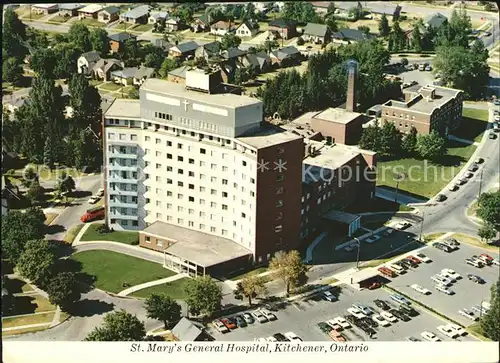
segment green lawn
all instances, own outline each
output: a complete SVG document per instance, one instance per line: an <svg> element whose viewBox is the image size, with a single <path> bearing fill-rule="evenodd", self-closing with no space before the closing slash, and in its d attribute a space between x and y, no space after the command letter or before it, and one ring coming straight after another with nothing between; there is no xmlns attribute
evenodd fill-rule
<svg viewBox="0 0 500 363"><path fill-rule="evenodd" d="M86 251L78 253L72 256L73 259L82 263L83 272L96 277L95 286L100 289L114 293L124 290L123 281L132 286L147 282L168 277L175 275L175 273L162 267L162 265L119 253L103 250L96 251Z"/></svg>
<svg viewBox="0 0 500 363"><path fill-rule="evenodd" d="M103 27L107 24L105 24L94 19L84 19L74 22L74 24L76 23L80 23L85 25L88 26L99 27Z"/></svg>
<svg viewBox="0 0 500 363"><path fill-rule="evenodd" d="M99 89L110 91L115 91L119 90L122 86L118 84L111 82L106 82L99 86Z"/></svg>
<svg viewBox="0 0 500 363"><path fill-rule="evenodd" d="M153 28L153 24L141 24L136 26L131 30L138 32L145 32L151 30Z"/></svg>
<svg viewBox="0 0 500 363"><path fill-rule="evenodd" d="M467 329L471 334L475 335L482 340L486 341L490 341L492 340L484 336L484 333L482 328L480 324L480 322L476 322L468 327Z"/></svg>
<svg viewBox="0 0 500 363"><path fill-rule="evenodd" d="M234 281L239 280L247 276L251 276L260 274L268 271L268 267L260 267L253 270L242 273L232 277L231 276L231 280Z"/></svg>
<svg viewBox="0 0 500 363"><path fill-rule="evenodd" d="M428 242L432 241L444 235L446 233L441 233L441 232L439 233L435 233L424 235L424 240Z"/></svg>
<svg viewBox="0 0 500 363"><path fill-rule="evenodd" d="M131 245L138 244L139 238L138 232L132 231L116 231L108 233L100 234L97 229L103 224L91 224L82 236L81 241L113 241Z"/></svg>
<svg viewBox="0 0 500 363"><path fill-rule="evenodd" d="M480 142L483 136L487 123L489 116L488 110L475 109L471 108L464 108L462 114L462 119L460 127L452 133L455 136L466 139L475 141L476 142Z"/></svg>
<svg viewBox="0 0 500 363"><path fill-rule="evenodd" d="M26 11L28 12L24 13L23 19L29 21L31 17L31 21L32 20L37 20L47 15L43 14L37 14L33 11L31 11L31 16L30 15L30 11Z"/></svg>
<svg viewBox="0 0 500 363"><path fill-rule="evenodd" d="M72 227L66 234L63 239L63 241L69 244L72 244L75 238L83 227L84 226L83 224L79 224L79 225Z"/></svg>
<svg viewBox="0 0 500 363"><path fill-rule="evenodd" d="M189 280L188 277L173 281L169 283L164 284L155 286L137 291L131 294L131 296L143 298L148 298L152 293L160 294L164 294L169 296L174 299L179 300L186 298L186 294L184 290L186 284Z"/></svg>
<svg viewBox="0 0 500 363"><path fill-rule="evenodd" d="M102 84L104 82L100 80L91 80L90 83L93 86L98 86Z"/></svg>
<svg viewBox="0 0 500 363"><path fill-rule="evenodd" d="M64 23L68 21L72 17L59 16L59 15L50 19L49 22L62 23Z"/></svg>
<svg viewBox="0 0 500 363"><path fill-rule="evenodd" d="M114 29L119 30L133 30L131 29L135 26L133 24L125 23L121 23L114 27Z"/></svg>
<svg viewBox="0 0 500 363"><path fill-rule="evenodd" d="M377 167L377 185L396 188L396 180L394 180L394 172L405 173L409 176L404 180L399 182L399 189L421 197L431 197L438 193L445 185L457 175L476 149L475 145L469 145L449 140L447 143L448 153L441 158L439 163L433 164L425 160L410 158L406 158L388 161L379 161Z"/></svg>
<svg viewBox="0 0 500 363"><path fill-rule="evenodd" d="M54 316L54 312L47 313L34 315L29 315L11 318L2 318L2 328L11 328L13 327L27 325L43 323L47 323L51 322Z"/></svg>
<svg viewBox="0 0 500 363"><path fill-rule="evenodd" d="M498 253L500 253L500 249L498 246L490 245L486 243L484 243L479 239L468 235L457 233L456 233L452 235L452 237L463 243L465 243L478 247L492 251Z"/></svg>

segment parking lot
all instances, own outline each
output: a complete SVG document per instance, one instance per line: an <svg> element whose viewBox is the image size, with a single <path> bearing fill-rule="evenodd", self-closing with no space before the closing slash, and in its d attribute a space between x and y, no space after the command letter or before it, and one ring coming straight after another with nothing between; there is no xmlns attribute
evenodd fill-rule
<svg viewBox="0 0 500 363"><path fill-rule="evenodd" d="M305 300L297 301L287 305L283 308L272 312L277 316L278 320L260 324L256 322L244 328L238 328L226 334L220 333L213 328L209 328L210 332L215 339L221 341L246 341L269 337L276 333L284 333L292 331L306 341L330 341L329 337L318 328L317 323L332 319L338 316L344 316L348 314L346 310L354 303L359 302L372 307L376 310L381 311L373 303L373 299L382 299L391 305L398 306L390 301L389 293L383 289L358 291L342 284L338 293L339 300L335 302L327 302L317 295ZM444 341L452 340L437 332L436 327L446 323L439 318L415 307L421 313L407 322L398 321L387 327L376 327L377 334L373 338L377 341L402 341L411 336L421 339L420 334L424 331L429 331L434 333ZM371 341L367 334L357 327L353 327L342 331L348 341ZM457 339L463 341L475 341L474 337L467 336Z"/></svg>
<svg viewBox="0 0 500 363"><path fill-rule="evenodd" d="M430 71L424 71L414 70L410 71L404 72L398 75L402 78L403 82L408 82L415 81L419 83L421 85L432 84L434 77L433 73ZM417 63L420 63L429 62L429 61L425 59L421 59L423 60Z"/></svg>
<svg viewBox="0 0 500 363"><path fill-rule="evenodd" d="M498 280L499 274L498 266L493 265L476 268L465 263L465 259L485 252L484 250L462 243L456 251L447 253L430 246L421 251L434 262L419 265L421 266L393 279L389 286L419 301L437 311L466 326L471 325L473 321L459 314L459 310L465 308L469 310L475 305L481 305L481 301L490 301L490 287ZM430 278L434 275L440 273L443 268L452 269L463 277L449 288L456 294L447 295L438 291L434 288L435 283ZM468 274L478 275L486 281L482 286L466 279ZM409 285L418 284L431 291L431 295L424 295L414 290ZM486 252L494 258L498 258L498 254Z"/></svg>

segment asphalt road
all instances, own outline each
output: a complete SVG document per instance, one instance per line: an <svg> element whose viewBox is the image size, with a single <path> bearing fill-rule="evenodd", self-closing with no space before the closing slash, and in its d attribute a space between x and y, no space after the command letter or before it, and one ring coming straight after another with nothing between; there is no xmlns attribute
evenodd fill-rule
<svg viewBox="0 0 500 363"><path fill-rule="evenodd" d="M389 294L384 290L372 290L357 291L343 285L340 288L339 300L335 302L329 302L322 300L319 295L305 300L296 301L275 312L278 320L261 324L255 323L243 328L239 328L223 335L211 327L209 331L217 340L226 341L242 341L268 337L279 332L284 333L292 331L306 341L330 341L329 337L319 330L317 323L348 314L346 310L355 302L359 302L377 309L372 302L375 299L382 299L389 302ZM420 333L426 330L435 332L444 341L450 341L451 339L440 335L435 328L444 323L441 319L417 308L421 314L408 322L399 321L388 327L376 327L377 334L374 338L379 341L402 341L409 335L420 339ZM353 327L342 332L349 341L370 341L369 337L357 327ZM458 340L465 341L475 341L475 338L466 336Z"/></svg>
<svg viewBox="0 0 500 363"><path fill-rule="evenodd" d="M474 255L478 255L485 252L484 250L462 243L459 249L449 254L432 247L428 247L421 251L434 261L432 263L420 264L418 268L412 270L405 274L393 279L389 286L390 286L440 312L460 323L467 326L473 323L470 319L464 317L458 313L458 310L465 308L470 309L476 304L481 305L481 300L490 301L490 287L498 280L499 272L498 266L486 266L480 269L466 264L464 260ZM447 295L438 291L434 287L435 283L429 277L440 273L443 268L452 269L463 277L449 288L456 293L454 295ZM413 284L418 284L433 292L429 295L423 295L408 287ZM467 274L473 274L481 277L487 282L483 285L479 285L467 279ZM493 258L498 258L498 254L488 252Z"/></svg>

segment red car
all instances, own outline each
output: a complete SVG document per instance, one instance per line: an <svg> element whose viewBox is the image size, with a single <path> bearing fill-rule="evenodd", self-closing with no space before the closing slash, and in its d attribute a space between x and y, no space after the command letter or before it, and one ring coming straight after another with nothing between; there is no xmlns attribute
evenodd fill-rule
<svg viewBox="0 0 500 363"><path fill-rule="evenodd" d="M231 330L236 329L236 327L237 327L235 323L229 319L225 318L219 320L227 327L227 328Z"/></svg>
<svg viewBox="0 0 500 363"><path fill-rule="evenodd" d="M386 267L381 267L377 269L379 270L378 271L384 275L388 277L394 278L398 275L392 270Z"/></svg>
<svg viewBox="0 0 500 363"><path fill-rule="evenodd" d="M422 262L421 260L411 255L406 257L408 258L407 259L416 263L419 264Z"/></svg>
<svg viewBox="0 0 500 363"><path fill-rule="evenodd" d="M492 261L493 259L491 256L485 253L484 253L479 256L483 257L489 261Z"/></svg>
<svg viewBox="0 0 500 363"><path fill-rule="evenodd" d="M373 290L381 287L381 283L379 282L375 282L371 284L368 288L369 290Z"/></svg>

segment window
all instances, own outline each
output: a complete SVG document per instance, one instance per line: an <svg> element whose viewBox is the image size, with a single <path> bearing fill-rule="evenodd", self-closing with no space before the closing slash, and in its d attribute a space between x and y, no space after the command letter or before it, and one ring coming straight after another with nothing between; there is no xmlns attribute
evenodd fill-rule
<svg viewBox="0 0 500 363"><path fill-rule="evenodd" d="M160 176L156 176L156 180L157 182L161 182L162 180Z"/></svg>
<svg viewBox="0 0 500 363"><path fill-rule="evenodd" d="M200 186L199 190L201 191L199 192L205 192L206 190L207 189L203 186Z"/></svg>
<svg viewBox="0 0 500 363"><path fill-rule="evenodd" d="M178 156L177 160L182 162L183 161L183 157L182 156Z"/></svg>
<svg viewBox="0 0 500 363"><path fill-rule="evenodd" d="M206 149L202 148L200 148L200 153L202 154L206 154Z"/></svg>
<svg viewBox="0 0 500 363"><path fill-rule="evenodd" d="M189 177L194 177L195 176L193 171L189 171L188 174Z"/></svg>
<svg viewBox="0 0 500 363"><path fill-rule="evenodd" d="M122 140L126 140L126 134L119 134L119 139Z"/></svg>
<svg viewBox="0 0 500 363"><path fill-rule="evenodd" d="M150 162L146 161L145 162L145 167L148 167L150 164Z"/></svg>
<svg viewBox="0 0 500 363"><path fill-rule="evenodd" d="M217 203L213 202L211 202L211 207L214 208L217 206Z"/></svg>
<svg viewBox="0 0 500 363"><path fill-rule="evenodd" d="M228 206L223 204L222 206L222 210L228 210Z"/></svg>
<svg viewBox="0 0 500 363"><path fill-rule="evenodd" d="M247 165L247 162L246 161L242 161L242 165L245 166Z"/></svg>
<svg viewBox="0 0 500 363"><path fill-rule="evenodd" d="M167 154L167 159L172 159L172 154L167 153L169 154Z"/></svg>
<svg viewBox="0 0 500 363"><path fill-rule="evenodd" d="M191 159L189 159L189 164L194 164L194 159L189 158Z"/></svg>
<svg viewBox="0 0 500 363"><path fill-rule="evenodd" d="M211 169L214 170L216 170L216 164L211 163L213 164L211 164Z"/></svg>
<svg viewBox="0 0 500 363"><path fill-rule="evenodd" d="M211 189L211 195L216 195L217 193L218 192L214 189Z"/></svg>
<svg viewBox="0 0 500 363"><path fill-rule="evenodd" d="M222 196L225 198L229 197L228 196L228 193L226 192L222 192Z"/></svg>
<svg viewBox="0 0 500 363"><path fill-rule="evenodd" d="M160 166L162 165L157 163L156 165L156 169L161 169L162 166Z"/></svg>
<svg viewBox="0 0 500 363"><path fill-rule="evenodd" d="M228 171L228 167L226 166L222 166L222 170L223 172L227 172Z"/></svg>
<svg viewBox="0 0 500 363"><path fill-rule="evenodd" d="M157 151L156 152L156 157L161 157L161 152Z"/></svg>
<svg viewBox="0 0 500 363"><path fill-rule="evenodd" d="M156 205L157 207L161 207L162 204L161 201L156 201Z"/></svg>
<svg viewBox="0 0 500 363"><path fill-rule="evenodd" d="M178 174L183 174L183 169L178 169Z"/></svg>
<svg viewBox="0 0 500 363"><path fill-rule="evenodd" d="M146 204L150 203L150 199L148 198L146 198Z"/></svg>
<svg viewBox="0 0 500 363"><path fill-rule="evenodd" d="M205 212L200 211L199 216L203 218L204 218L206 214L205 213Z"/></svg>
<svg viewBox="0 0 500 363"><path fill-rule="evenodd" d="M172 184L173 183L172 179L168 178L167 179L167 184Z"/></svg>
<svg viewBox="0 0 500 363"><path fill-rule="evenodd" d="M211 182L213 183L217 182L217 178L213 176L211 178Z"/></svg>
<svg viewBox="0 0 500 363"><path fill-rule="evenodd" d="M108 133L108 139L114 140L113 139L115 138L115 134L113 133Z"/></svg>
<svg viewBox="0 0 500 363"><path fill-rule="evenodd" d="M199 203L200 205L204 205L205 204L205 200L204 199L200 199Z"/></svg>
<svg viewBox="0 0 500 363"><path fill-rule="evenodd" d="M178 142L177 147L178 149L182 149L183 147L183 145L179 143Z"/></svg>
<svg viewBox="0 0 500 363"><path fill-rule="evenodd" d="M250 191L250 196L254 197L255 196L255 192L254 191Z"/></svg>
<svg viewBox="0 0 500 363"><path fill-rule="evenodd" d="M150 152L150 150L146 148L145 151L145 155L148 155Z"/></svg>
<svg viewBox="0 0 500 363"><path fill-rule="evenodd" d="M178 199L183 199L183 194L178 194Z"/></svg>
<svg viewBox="0 0 500 363"><path fill-rule="evenodd" d="M194 227L194 222L193 221L189 221L188 224L189 227Z"/></svg>
<svg viewBox="0 0 500 363"><path fill-rule="evenodd" d="M200 224L199 226L200 230L204 230L206 226L204 224Z"/></svg>
<svg viewBox="0 0 500 363"><path fill-rule="evenodd" d="M145 136L145 140L146 142L150 141L150 137L149 136Z"/></svg>
<svg viewBox="0 0 500 363"><path fill-rule="evenodd" d="M242 218L246 218L246 214L245 213L241 213L241 216Z"/></svg>
<svg viewBox="0 0 500 363"><path fill-rule="evenodd" d="M182 225L184 222L182 218L178 218L177 223L178 221L178 224Z"/></svg>
<svg viewBox="0 0 500 363"><path fill-rule="evenodd" d="M130 135L132 141L137 141L137 135L135 134L131 134L133 135Z"/></svg>
<svg viewBox="0 0 500 363"><path fill-rule="evenodd" d="M178 206L178 212L183 212L184 210L185 209L181 206Z"/></svg>
<svg viewBox="0 0 500 363"><path fill-rule="evenodd" d="M178 181L178 185L179 187L183 187L183 182L182 181Z"/></svg>
<svg viewBox="0 0 500 363"><path fill-rule="evenodd" d="M188 213L192 215L193 213L194 215L194 209L190 209L189 208Z"/></svg>
<svg viewBox="0 0 500 363"><path fill-rule="evenodd" d="M223 236L227 236L228 233L227 230L222 229L221 233Z"/></svg>
<svg viewBox="0 0 500 363"><path fill-rule="evenodd" d="M276 207L282 207L283 205L283 200L277 200L276 203Z"/></svg>
<svg viewBox="0 0 500 363"><path fill-rule="evenodd" d="M200 165L201 167L205 167L206 165L207 164L203 161L200 161Z"/></svg>
<svg viewBox="0 0 500 363"><path fill-rule="evenodd" d="M194 197L190 196L189 197L189 202L194 202L195 201Z"/></svg>
<svg viewBox="0 0 500 363"><path fill-rule="evenodd" d="M188 185L189 189L192 189L193 191L194 187L194 184L190 184Z"/></svg>
<svg viewBox="0 0 500 363"><path fill-rule="evenodd" d="M173 170L174 169L170 166L167 166L166 170L168 171L166 172L172 172Z"/></svg>
<svg viewBox="0 0 500 363"><path fill-rule="evenodd" d="M171 145L172 147L172 142L171 141L167 141L166 144L166 145L170 147Z"/></svg>
<svg viewBox="0 0 500 363"><path fill-rule="evenodd" d="M145 242L147 243L151 243L151 238L148 236L145 237Z"/></svg>
<svg viewBox="0 0 500 363"><path fill-rule="evenodd" d="M161 142L162 141L158 138L156 138L155 141L156 144L160 144Z"/></svg>
<svg viewBox="0 0 500 363"><path fill-rule="evenodd" d="M228 180L226 179L222 179L222 183L223 185L227 185L228 184Z"/></svg>
<svg viewBox="0 0 500 363"><path fill-rule="evenodd" d="M211 227L210 230L211 232L215 233L216 232L216 228L215 227Z"/></svg>
<svg viewBox="0 0 500 363"><path fill-rule="evenodd" d="M276 233L282 232L283 228L283 227L282 225L278 225L274 227L276 228L274 229Z"/></svg>

